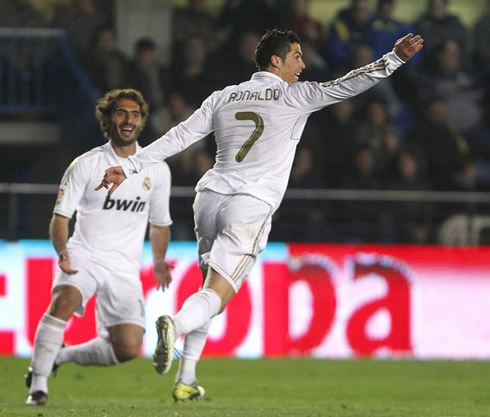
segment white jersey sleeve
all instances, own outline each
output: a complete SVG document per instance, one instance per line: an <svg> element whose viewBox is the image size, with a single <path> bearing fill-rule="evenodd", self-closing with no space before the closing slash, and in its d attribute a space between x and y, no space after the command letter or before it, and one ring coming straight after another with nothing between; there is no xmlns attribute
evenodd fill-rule
<svg viewBox="0 0 490 417"><path fill-rule="evenodd" d="M101 146L93 149L81 155L74 159L66 170L61 181L55 206L53 213L71 218L77 209L81 200L82 200L87 187L93 174L92 169L92 158L98 154L103 154L105 148Z"/></svg>

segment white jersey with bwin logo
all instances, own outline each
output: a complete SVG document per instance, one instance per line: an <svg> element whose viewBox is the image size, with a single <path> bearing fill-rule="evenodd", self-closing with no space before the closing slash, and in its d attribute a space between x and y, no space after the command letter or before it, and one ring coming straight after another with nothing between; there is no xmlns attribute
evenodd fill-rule
<svg viewBox="0 0 490 417"><path fill-rule="evenodd" d="M107 167L121 164L126 159L117 156L109 142L85 153L75 159L66 170L60 185L58 196L54 209L54 213L70 218L77 212L73 236L69 238L68 246L70 250L82 250L88 253L91 259L118 270L135 273L139 272L143 243L148 222L157 226L169 226L172 222L169 210L169 200L171 184L170 170L164 161L141 171L123 183L109 199L106 192L94 191Z"/></svg>
<svg viewBox="0 0 490 417"><path fill-rule="evenodd" d="M196 192L207 189L222 194L248 194L267 202L276 210L285 192L297 145L309 116L314 112L347 98L360 94L391 74L404 63L393 51L373 63L350 72L341 78L327 83L311 82L298 82L290 84L273 74L265 71L255 73L250 80L212 93L191 117L174 128L135 155L129 157L123 169L127 177L184 149L214 131L217 147L216 164L201 178L196 187ZM329 132L325 132L326 140Z"/></svg>

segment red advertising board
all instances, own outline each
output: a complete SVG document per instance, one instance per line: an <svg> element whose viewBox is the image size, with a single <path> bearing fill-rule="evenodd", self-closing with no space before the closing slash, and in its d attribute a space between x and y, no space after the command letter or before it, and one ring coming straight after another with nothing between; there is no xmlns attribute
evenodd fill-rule
<svg viewBox="0 0 490 417"><path fill-rule="evenodd" d="M340 357L490 358L490 329L488 325L490 284L490 248L448 248L432 246L396 246L297 244L271 243L260 256L248 279L224 312L214 319L204 354L208 356L271 357L293 356ZM0 243L0 354L30 356L36 327L50 300L50 288L56 269L56 259L49 241L25 241L14 243ZM199 287L201 275L196 263L195 244L175 242L169 249L168 257L176 266L173 272L174 280L170 289L164 293L157 291L151 268L151 250L145 245L141 278L146 300L147 327L151 330L155 319L163 313L174 314L189 294ZM65 334L66 344L81 343L95 336L94 302L92 299L83 318L75 317L69 321ZM142 355L151 355L156 339L154 332L147 331Z"/></svg>

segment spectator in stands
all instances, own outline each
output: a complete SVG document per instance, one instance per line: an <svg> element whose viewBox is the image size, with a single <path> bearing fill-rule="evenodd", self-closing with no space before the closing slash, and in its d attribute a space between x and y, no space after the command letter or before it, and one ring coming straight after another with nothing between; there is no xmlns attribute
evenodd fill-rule
<svg viewBox="0 0 490 417"><path fill-rule="evenodd" d="M343 240L347 242L359 243L374 242L384 243L393 241L392 230L392 221L388 214L388 210L383 202L371 201L349 201L339 205L340 209L338 213L340 225L345 223L343 230ZM376 163L376 157L374 151L365 144L360 144L354 150L351 161L340 183L340 188L359 190L376 190L383 189L384 185L379 175Z"/></svg>
<svg viewBox="0 0 490 417"><path fill-rule="evenodd" d="M55 10L52 26L63 29L67 32L68 40L73 50L81 62L82 62L90 51L90 44L97 29L107 21L107 17L100 11L96 9L93 0L71 0L71 2L58 6Z"/></svg>
<svg viewBox="0 0 490 417"><path fill-rule="evenodd" d="M482 191L482 186L480 183L478 173L478 169L476 161L473 157L469 156L469 157L465 159L462 165L458 171L454 175L451 182L451 190L460 191Z"/></svg>
<svg viewBox="0 0 490 417"><path fill-rule="evenodd" d="M188 167L189 169L187 173L187 176L184 181L184 185L193 186L198 182L207 171L213 167L214 163L214 159L205 147L200 147L198 146L193 148L193 150L190 156L190 163Z"/></svg>
<svg viewBox="0 0 490 417"><path fill-rule="evenodd" d="M331 241L335 240L335 234L333 228L329 220L332 207L331 203L318 202L310 201L306 206L303 200L299 200L295 199L280 207L274 216L274 222L280 220L273 235L272 239L284 241L308 241L312 242ZM326 188L327 184L325 177L319 172L315 165L314 152L312 148L306 145L300 145L297 150L290 177L288 187L291 189L311 189Z"/></svg>
<svg viewBox="0 0 490 417"><path fill-rule="evenodd" d="M477 168L479 181L483 189L490 190L490 92L487 93L481 102L482 114L481 122L478 127L467 134L468 140L473 151L473 154Z"/></svg>
<svg viewBox="0 0 490 417"><path fill-rule="evenodd" d="M393 87L392 80L388 78L387 82L379 83L363 95L352 98L355 102L356 110L363 112L364 109L369 101L373 99L381 99L386 101L390 118L397 121L400 119L403 120L407 115L402 113L402 104ZM352 68L358 68L366 65L374 61L374 55L373 48L365 44L360 44L352 47Z"/></svg>
<svg viewBox="0 0 490 417"><path fill-rule="evenodd" d="M473 47L473 56L475 63L481 72L486 92L490 95L490 19L490 0L486 0L486 8L485 12L476 22L474 26L473 35L474 46Z"/></svg>
<svg viewBox="0 0 490 417"><path fill-rule="evenodd" d="M367 0L351 0L350 7L340 10L330 27L328 37L326 55L330 66L337 72L342 72L351 69L353 47L361 45L366 45L373 46L374 42L374 35L373 24L375 17L374 13L370 10L369 5Z"/></svg>
<svg viewBox="0 0 490 417"><path fill-rule="evenodd" d="M394 126L391 124L387 102L381 98L373 97L366 104L362 112L363 117L361 118L357 134L357 143L366 145L373 151L379 175L384 176L390 176L393 172L396 158L400 148L400 137Z"/></svg>
<svg viewBox="0 0 490 417"><path fill-rule="evenodd" d="M390 47L398 39L402 37L407 33L414 33L414 27L409 23L396 19L394 15L395 7L395 0L378 0L376 8L376 16L373 23L374 39L373 47L375 60L376 59L380 58ZM416 59L410 61L409 65L418 65L420 62L420 56L417 56Z"/></svg>
<svg viewBox="0 0 490 417"><path fill-rule="evenodd" d="M169 96L167 105L160 111L154 115L153 122L155 131L162 132L166 132L191 116L195 109L188 105L183 95L178 91L173 91ZM205 141L199 141L180 153L168 159L169 164L172 172L173 184L178 185L194 185L187 183L191 177L190 172L194 169L193 164L194 155L198 150L205 149Z"/></svg>
<svg viewBox="0 0 490 417"><path fill-rule="evenodd" d="M170 87L171 82L168 70L160 65L157 59L157 46L151 38L144 37L137 40L135 44L133 57L128 66L129 69L127 78L129 86L138 89L148 100L150 107L154 111L161 108L165 103L165 96Z"/></svg>
<svg viewBox="0 0 490 417"><path fill-rule="evenodd" d="M135 44L133 59L129 63L127 70L126 83L128 87L136 89L141 92L148 101L150 108L149 122L144 133L142 134L143 138L152 138L157 136L163 130L153 130L153 119L155 114L159 112L164 108L166 101L166 97L171 85L171 81L170 70L160 65L157 59L157 46L151 38L144 37L139 39Z"/></svg>
<svg viewBox="0 0 490 417"><path fill-rule="evenodd" d="M400 131L404 132L409 128L413 121L413 113L410 108L416 107L417 93L417 75L416 71L421 64L423 55L419 54L390 79L383 87L391 87L387 98L391 98L389 107L393 122ZM399 20L394 17L395 8L396 4L395 0L378 0L376 8L376 18L373 24L374 37L373 50L373 58L379 58L382 54L383 48L388 48L393 42L402 37L404 33L415 33L413 26L407 22Z"/></svg>
<svg viewBox="0 0 490 417"><path fill-rule="evenodd" d="M452 179L457 172L461 170L467 157L471 155L471 150L467 140L455 125L450 123L447 118L447 104L444 98L435 96L429 98L422 108L421 116L413 127L408 132L405 138L406 143L419 149L427 163L428 174L435 188L439 190L447 190L451 188Z"/></svg>
<svg viewBox="0 0 490 417"><path fill-rule="evenodd" d="M421 74L419 81L422 96L435 94L445 99L447 106L447 115L449 122L453 123L459 130L466 134L479 125L481 118L481 110L480 101L483 97L483 90L480 86L476 77L469 71L464 68L462 60L462 52L458 43L452 40L446 39L434 49L434 65Z"/></svg>
<svg viewBox="0 0 490 417"><path fill-rule="evenodd" d="M359 122L356 116L355 108L353 100L345 100L337 103L311 116L306 128L310 126L318 126L317 130L323 133L318 141L313 144L316 150L314 157L316 164L323 169L323 174L331 186L338 187L343 180L348 162L355 146ZM307 130L305 129L303 141L308 142ZM328 141L324 136L328 134Z"/></svg>
<svg viewBox="0 0 490 417"><path fill-rule="evenodd" d="M218 21L218 25L223 28L229 33L227 43L232 46L236 44L242 33L248 31L252 31L260 34L273 27L282 28L287 26L287 0L224 0Z"/></svg>
<svg viewBox="0 0 490 417"><path fill-rule="evenodd" d="M36 8L31 2L30 0L10 0L8 1L3 1L0 5L0 27L8 27L23 28L27 27L32 28L39 28L47 26L47 18L40 12Z"/></svg>
<svg viewBox="0 0 490 417"><path fill-rule="evenodd" d="M321 82L329 78L329 68L327 63L314 42L308 39L302 39L302 44L303 60L306 66L301 75L302 80L312 81L316 81Z"/></svg>
<svg viewBox="0 0 490 417"><path fill-rule="evenodd" d="M100 95L113 89L125 87L127 79L127 67L128 61L124 54L117 48L115 31L111 25L103 25L96 30L92 43L92 48L83 65L86 70L89 77Z"/></svg>
<svg viewBox="0 0 490 417"><path fill-rule="evenodd" d="M427 0L427 8L425 12L415 23L415 30L427 41L424 45L423 60L423 65L430 66L432 63L430 58L434 56L433 51L446 40L452 40L457 43L462 51L465 51L468 38L467 33L467 29L458 16L448 12L448 4L449 0Z"/></svg>
<svg viewBox="0 0 490 417"><path fill-rule="evenodd" d="M45 72L45 64L52 54L51 49L53 45L50 39L40 36L35 37L19 37L13 43L6 38L0 39L0 102L4 103L9 101L13 104L27 105L32 104L36 100L45 100L46 89L39 81ZM21 28L44 28L48 25L45 16L32 5L30 0L0 1L0 27Z"/></svg>
<svg viewBox="0 0 490 417"><path fill-rule="evenodd" d="M166 132L181 122L185 120L196 110L188 104L184 96L177 90L173 90L168 93L168 95L165 106L154 112L153 116L150 121L154 130L160 132Z"/></svg>
<svg viewBox="0 0 490 417"><path fill-rule="evenodd" d="M240 34L237 47L229 50L222 51L217 61L213 64L216 72L222 66L222 62L227 62L227 67L226 71L220 71L219 84L223 86L231 84L237 84L249 80L252 75L256 70L256 67L253 59L256 46L260 39L260 35L253 31L245 31Z"/></svg>
<svg viewBox="0 0 490 417"><path fill-rule="evenodd" d="M437 213L439 217L439 222L441 225L438 238L441 244L448 245L478 245L480 232L481 229L490 227L489 204L478 204L462 199L443 208L441 204ZM481 179L477 160L470 155L464 161L458 171L456 171L452 178L450 187L451 191L468 192L482 192L489 191L488 184L484 184Z"/></svg>
<svg viewBox="0 0 490 417"><path fill-rule="evenodd" d="M362 143L355 146L351 155L351 163L346 168L344 178L341 184L342 188L353 189L378 189L382 188L382 184L377 167L375 153L367 144Z"/></svg>
<svg viewBox="0 0 490 417"><path fill-rule="evenodd" d="M310 0L290 0L288 23L287 24L289 29L293 31L299 35L302 41L302 46L305 41L308 41L312 43L318 51L323 51L324 45L324 36L321 22L313 18L309 13ZM393 43L389 46L392 47Z"/></svg>
<svg viewBox="0 0 490 417"><path fill-rule="evenodd" d="M429 243L434 231L431 226L433 222L434 208L433 204L421 201L398 201L390 204L390 211L393 217L394 233L396 243L409 243L422 244ZM425 162L417 148L406 147L401 149L397 155L394 173L389 179L387 185L388 189L407 191L430 191L432 187L428 179Z"/></svg>
<svg viewBox="0 0 490 417"><path fill-rule="evenodd" d="M210 51L215 49L220 44L220 36L217 36L216 19L208 10L206 6L206 0L186 0L185 7L176 7L173 9L172 22L172 35L174 62L179 63L182 59L181 52L185 46L187 39L191 37L200 37Z"/></svg>
<svg viewBox="0 0 490 417"><path fill-rule="evenodd" d="M208 57L208 52L205 42L198 36L192 36L186 40L184 51L184 57L182 65L177 66L173 66L174 72L172 76L175 85L179 87L179 91L182 93L189 105L196 108L200 106L203 100L215 89L216 83L216 77L211 69Z"/></svg>

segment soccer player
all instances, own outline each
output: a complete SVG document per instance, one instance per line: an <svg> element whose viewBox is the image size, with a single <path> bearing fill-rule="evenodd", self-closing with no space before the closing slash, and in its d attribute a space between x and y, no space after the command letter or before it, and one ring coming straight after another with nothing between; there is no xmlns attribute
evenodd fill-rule
<svg viewBox="0 0 490 417"><path fill-rule="evenodd" d="M49 228L50 238L58 256L59 269L53 284L51 303L40 321L36 332L32 359L26 379L29 392L26 405L46 405L48 396L47 376L63 362L73 362L83 365L109 366L135 358L139 354L145 327L144 300L139 276L141 254L148 222L154 263L153 272L159 287L167 288L172 279L165 257L170 235L169 197L171 184L170 170L164 161L146 168L126 182L114 199L94 191L104 170L111 165L123 163L129 155L135 154L140 147L137 142L148 116L148 105L139 91L131 89L111 90L101 98L96 108L96 115L108 143L84 153L72 162L63 176ZM87 302L94 294L96 298L97 337L84 344L62 347L65 325L73 313L82 315ZM68 240L70 219L76 211L77 215L73 234Z"/></svg>
<svg viewBox="0 0 490 417"><path fill-rule="evenodd" d="M418 35L408 34L396 42L393 50L375 62L350 72L342 77L330 82L298 82L305 65L303 61L299 37L293 32L274 29L268 31L261 39L255 51L255 60L258 70L250 80L215 92L208 97L194 114L122 164L108 169L97 189L109 188L109 195L113 194L123 182L147 167L179 152L214 131L217 145L216 164L201 178L196 187L197 193L194 204L195 224L200 266L206 275L202 288L187 299L175 317L163 316L156 321L158 340L153 359L156 372L167 373L172 363L174 342L181 335L185 335L184 350L173 390L174 399L181 400L202 397L202 388L196 385L195 368L205 343L211 318L221 312L241 286L259 254L265 247L271 225L271 218L283 198L297 145L309 116L320 109L363 92L388 76L423 48L423 39Z"/></svg>

